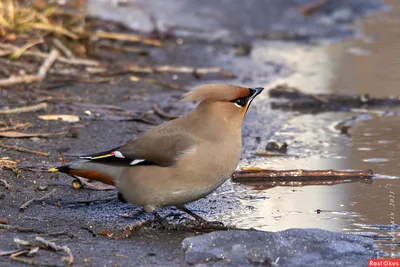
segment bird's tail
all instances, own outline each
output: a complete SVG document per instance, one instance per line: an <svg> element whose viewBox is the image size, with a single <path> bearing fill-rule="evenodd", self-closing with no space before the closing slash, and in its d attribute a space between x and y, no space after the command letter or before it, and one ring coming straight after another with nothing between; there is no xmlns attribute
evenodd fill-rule
<svg viewBox="0 0 400 267"><path fill-rule="evenodd" d="M114 185L114 179L113 175L115 170L110 169L110 166L108 166L108 170L103 166L99 164L93 163L89 161L83 161L85 162L80 162L58 167L51 168L47 171L52 172L58 172L65 173L72 176L76 176L83 177L88 179L102 182L106 184Z"/></svg>

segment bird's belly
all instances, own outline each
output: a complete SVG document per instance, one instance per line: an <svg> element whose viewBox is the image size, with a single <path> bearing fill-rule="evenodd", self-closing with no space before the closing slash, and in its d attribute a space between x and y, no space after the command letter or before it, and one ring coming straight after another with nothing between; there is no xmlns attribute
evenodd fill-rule
<svg viewBox="0 0 400 267"><path fill-rule="evenodd" d="M172 177L167 174L164 176L152 176L150 172L147 169L146 174L151 176L142 177L141 175L127 176L117 184L117 188L124 197L126 201L138 206L152 206L157 207L178 205L188 203L199 199L211 193L229 178L229 173L225 177L221 177L218 175L214 175L214 177L207 177L208 179L204 180L203 177L198 177L188 176L192 179L180 179L180 176Z"/></svg>
<svg viewBox="0 0 400 267"><path fill-rule="evenodd" d="M204 184L205 185L191 186L182 186L178 188L177 187L171 188L165 192L166 196L160 205L163 206L179 205L195 201L200 199L210 194L226 181L228 179L219 179L217 182Z"/></svg>
<svg viewBox="0 0 400 267"><path fill-rule="evenodd" d="M188 203L202 198L211 193L229 178L229 175L223 178L218 177L214 177L213 181L206 181L199 179L191 179L187 181L183 181L177 177L157 177L158 179L151 179L156 177L141 177L136 175L132 177L127 177L118 184L117 187L127 201L135 205L144 207L147 206L157 207L178 205Z"/></svg>
<svg viewBox="0 0 400 267"><path fill-rule="evenodd" d="M140 166L129 168L119 181L117 187L127 201L135 205L158 207L185 204L199 199L211 193L228 179L236 167L240 157L240 150L236 153L230 153L231 157L224 157L224 164L221 164L221 158L225 155L211 155L203 156L201 161L188 157L184 160L180 161L174 166L169 167L149 166Z"/></svg>

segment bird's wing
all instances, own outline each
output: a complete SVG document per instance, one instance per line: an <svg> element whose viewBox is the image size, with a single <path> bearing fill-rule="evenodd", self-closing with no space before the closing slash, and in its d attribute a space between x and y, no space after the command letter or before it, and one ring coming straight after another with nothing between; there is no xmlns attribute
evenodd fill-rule
<svg viewBox="0 0 400 267"><path fill-rule="evenodd" d="M82 158L106 163L109 162L132 165L147 165L170 166L176 163L177 158L196 144L196 139L191 135L184 133L168 133L157 136L152 135L150 136L145 135L133 140L122 146L103 152L80 156Z"/></svg>

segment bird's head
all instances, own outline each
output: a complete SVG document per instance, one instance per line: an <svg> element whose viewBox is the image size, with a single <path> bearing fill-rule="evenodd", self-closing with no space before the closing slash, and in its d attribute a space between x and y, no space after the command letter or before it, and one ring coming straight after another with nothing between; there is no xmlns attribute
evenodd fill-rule
<svg viewBox="0 0 400 267"><path fill-rule="evenodd" d="M203 113L212 114L217 117L220 117L233 123L242 123L244 117L253 99L262 92L263 88L262 87L252 88L248 88L224 84L206 84L194 88L189 92L184 95L183 100L186 101L201 101L200 105L195 109Z"/></svg>

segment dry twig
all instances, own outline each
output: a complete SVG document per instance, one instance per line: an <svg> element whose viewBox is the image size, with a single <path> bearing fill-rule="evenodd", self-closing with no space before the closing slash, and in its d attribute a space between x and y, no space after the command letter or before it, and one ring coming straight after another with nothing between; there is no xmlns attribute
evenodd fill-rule
<svg viewBox="0 0 400 267"><path fill-rule="evenodd" d="M23 53L32 47L38 44L43 43L43 39L41 39L33 42L29 42L20 48L16 50L15 50L11 53L9 57L13 59L19 58Z"/></svg>
<svg viewBox="0 0 400 267"><path fill-rule="evenodd" d="M23 152L33 154L39 156L43 156L47 157L51 154L50 153L37 151L24 148L15 146L12 146L6 145L0 142L0 148L3 148L9 150L14 150L19 152Z"/></svg>
<svg viewBox="0 0 400 267"><path fill-rule="evenodd" d="M71 59L75 58L75 57L71 51L59 40L59 39L56 38L52 39L52 42L56 48L60 50L67 58Z"/></svg>
<svg viewBox="0 0 400 267"><path fill-rule="evenodd" d="M276 170L258 169L260 170L240 171L236 171L233 175L233 180L236 180L252 178L256 179L257 178L291 178L296 177L296 178L300 177L304 178L315 177L341 177L339 178L346 177L344 178L358 177L362 178L364 177L371 178L373 174L372 170L360 171L348 171L326 170L304 170L300 169L296 170L284 170L280 171Z"/></svg>
<svg viewBox="0 0 400 267"><path fill-rule="evenodd" d="M34 266L49 266L53 267L56 265L52 264L47 264L40 262L34 261L27 258L22 258L17 256L11 255L10 258L12 260L29 265Z"/></svg>
<svg viewBox="0 0 400 267"><path fill-rule="evenodd" d="M147 38L139 35L133 34L112 33L110 32L96 32L92 34L89 34L94 37L106 39L110 39L117 40L135 42L139 42L150 45L157 46L161 46L162 44L159 40L150 38Z"/></svg>
<svg viewBox="0 0 400 267"><path fill-rule="evenodd" d="M373 175L372 170L362 171L346 171L324 170L286 170L280 171L257 168L251 167L253 168L242 168L246 171L237 171L233 174L232 179L233 181L256 187L257 188L262 189L271 188L277 186L295 186L318 185L331 185L357 182L370 183Z"/></svg>
<svg viewBox="0 0 400 267"><path fill-rule="evenodd" d="M40 103L35 105L22 107L10 109L4 109L0 110L0 115L5 115L12 114L29 112L33 112L44 109L47 109L48 105L47 103ZM12 129L15 130L17 129ZM12 130L11 128L10 130Z"/></svg>
<svg viewBox="0 0 400 267"><path fill-rule="evenodd" d="M100 62L93 60L85 59L81 59L75 58L71 59L63 57L58 57L57 60L58 62L66 64L75 65L97 66L101 65ZM48 58L50 54L34 51L26 51L22 56L26 55L27 56L33 56L41 58ZM8 44L1 44L0 42L0 47L1 49L10 50L11 52L15 50L20 49L20 47Z"/></svg>
<svg viewBox="0 0 400 267"><path fill-rule="evenodd" d="M357 108L385 107L400 106L400 100L398 97L378 98L372 97L367 94L357 95L317 94L313 94L305 93L296 88L283 84L269 90L268 93L271 98L282 98L290 101L279 101L270 103L273 109L278 109L296 111L308 112L341 111L353 111Z"/></svg>
<svg viewBox="0 0 400 267"><path fill-rule="evenodd" d="M47 264L30 260L26 258L20 258L21 255L31 256L39 251L39 249L49 249L55 251L63 251L67 253L68 257L62 257L62 260L66 262L68 265L72 265L74 259L71 250L66 246L60 246L51 241L45 239L41 237L36 237L33 243L29 241L17 238L14 238L14 241L17 245L24 246L23 248L17 250L11 251L6 251L0 254L3 255L10 255L11 260L19 261L26 264L37 266L59 266L52 264Z"/></svg>
<svg viewBox="0 0 400 267"><path fill-rule="evenodd" d="M63 206L85 206L98 204L102 204L114 201L116 200L115 196L112 197L103 199L84 200L76 201L72 201L68 202L66 201L62 202L63 204Z"/></svg>
<svg viewBox="0 0 400 267"><path fill-rule="evenodd" d="M4 127L0 128L0 132L8 131L12 131L17 130L25 129L31 126L31 124L29 123L18 123L12 126ZM0 113L1 115L1 111L0 109Z"/></svg>
<svg viewBox="0 0 400 267"><path fill-rule="evenodd" d="M214 68L197 68L185 66L171 66L167 65L157 66L148 66L150 65L143 66L135 65L133 64L128 66L128 70L133 72L140 73L145 73L164 72L187 73L191 74L202 75L210 73L215 73L223 75L225 77L230 78L234 77L234 73L226 71L218 67Z"/></svg>
<svg viewBox="0 0 400 267"><path fill-rule="evenodd" d="M70 249L66 246L60 246L56 244L53 242L46 240L41 237L36 237L35 240L36 241L46 246L46 248L49 248L55 251L63 251L67 253L69 255L66 257L62 257L62 260L66 262L68 265L72 265L74 260L73 254L72 253Z"/></svg>
<svg viewBox="0 0 400 267"><path fill-rule="evenodd" d="M57 191L55 190L57 189L53 189L53 190L43 196L38 198L36 197L29 200L20 206L19 210L22 211L24 211L30 204L34 202L43 201L48 198Z"/></svg>
<svg viewBox="0 0 400 267"><path fill-rule="evenodd" d="M171 120L178 118L177 116L170 115L163 110L157 105L159 104L154 104L153 107L155 114L156 114L162 118L166 119Z"/></svg>
<svg viewBox="0 0 400 267"><path fill-rule="evenodd" d="M40 68L37 74L35 75L28 75L12 76L6 79L1 79L0 82L0 86L5 86L3 87L10 86L16 84L23 83L27 84L35 82L39 82L43 80L45 77L48 71L59 55L59 53L57 50L53 49L50 53L49 55Z"/></svg>
<svg viewBox="0 0 400 267"><path fill-rule="evenodd" d="M6 180L2 179L0 179L0 184L2 184L7 190L11 190L12 188L12 187Z"/></svg>
<svg viewBox="0 0 400 267"><path fill-rule="evenodd" d="M46 232L38 230L31 228L24 228L16 226L4 224L0 224L0 229L3 229L17 232L24 233L32 233L45 234Z"/></svg>
<svg viewBox="0 0 400 267"><path fill-rule="evenodd" d="M13 138L22 138L39 137L43 137L58 136L66 134L66 132L50 133L25 133L12 131L8 131L6 132L0 132L0 137Z"/></svg>

